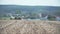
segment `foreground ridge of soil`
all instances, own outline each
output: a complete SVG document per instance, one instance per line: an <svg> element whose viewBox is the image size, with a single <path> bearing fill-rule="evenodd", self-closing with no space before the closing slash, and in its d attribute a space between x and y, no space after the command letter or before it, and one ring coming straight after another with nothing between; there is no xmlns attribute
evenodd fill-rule
<svg viewBox="0 0 60 34"><path fill-rule="evenodd" d="M0 34L60 34L60 21L48 21L36 20L0 20Z"/></svg>

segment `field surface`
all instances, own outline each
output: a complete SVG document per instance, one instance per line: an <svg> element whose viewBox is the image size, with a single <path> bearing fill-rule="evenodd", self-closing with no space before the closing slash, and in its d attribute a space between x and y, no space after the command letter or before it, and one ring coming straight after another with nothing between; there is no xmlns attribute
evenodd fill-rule
<svg viewBox="0 0 60 34"><path fill-rule="evenodd" d="M0 34L60 34L60 21L50 21L38 20L0 20Z"/></svg>

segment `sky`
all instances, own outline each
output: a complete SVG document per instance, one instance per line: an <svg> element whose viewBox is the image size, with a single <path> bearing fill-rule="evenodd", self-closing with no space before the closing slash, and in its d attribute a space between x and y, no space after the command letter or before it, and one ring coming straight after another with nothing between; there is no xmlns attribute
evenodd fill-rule
<svg viewBox="0 0 60 34"><path fill-rule="evenodd" d="M38 5L42 5L45 6L43 5L47 6L45 5L50 6L60 6L60 0L0 0L0 5L29 5L33 6Z"/></svg>

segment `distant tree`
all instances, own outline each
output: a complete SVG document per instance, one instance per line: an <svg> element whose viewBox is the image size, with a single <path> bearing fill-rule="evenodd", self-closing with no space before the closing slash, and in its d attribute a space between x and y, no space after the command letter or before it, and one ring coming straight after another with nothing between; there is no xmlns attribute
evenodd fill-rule
<svg viewBox="0 0 60 34"><path fill-rule="evenodd" d="M55 11L54 14L60 16L60 11Z"/></svg>
<svg viewBox="0 0 60 34"><path fill-rule="evenodd" d="M16 14L21 14L21 11L20 10L16 10Z"/></svg>
<svg viewBox="0 0 60 34"><path fill-rule="evenodd" d="M5 14L1 17L7 17L7 15Z"/></svg>
<svg viewBox="0 0 60 34"><path fill-rule="evenodd" d="M37 16L37 13L35 13L31 12L30 15L31 16Z"/></svg>
<svg viewBox="0 0 60 34"><path fill-rule="evenodd" d="M46 19L51 20L56 20L56 17L51 15L48 15L48 18Z"/></svg>
<svg viewBox="0 0 60 34"><path fill-rule="evenodd" d="M29 18L34 19L38 18L38 14L36 13L31 12L31 13L28 14L30 15Z"/></svg>

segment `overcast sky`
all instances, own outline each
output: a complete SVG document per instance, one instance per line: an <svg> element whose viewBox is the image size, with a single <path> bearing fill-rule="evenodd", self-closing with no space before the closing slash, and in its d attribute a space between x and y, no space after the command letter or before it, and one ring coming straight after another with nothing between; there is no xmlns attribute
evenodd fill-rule
<svg viewBox="0 0 60 34"><path fill-rule="evenodd" d="M0 6L1 4L6 5L33 5L31 6L39 5L43 5L54 6L60 6L60 0L0 0Z"/></svg>

